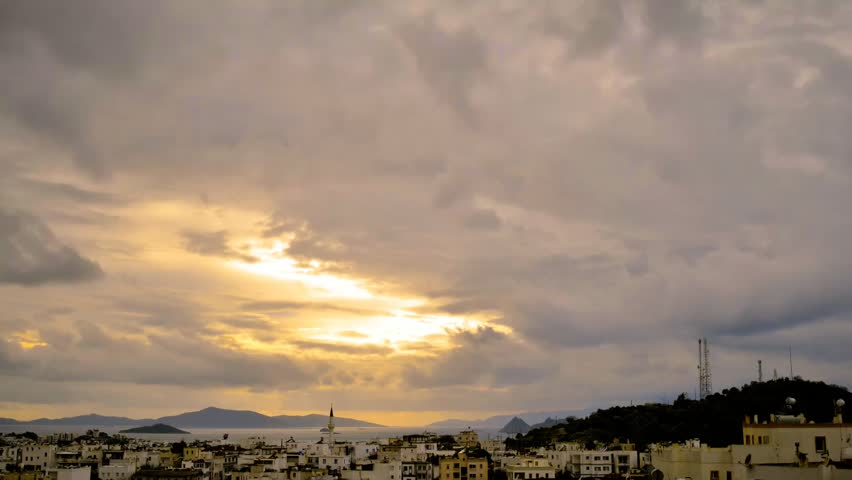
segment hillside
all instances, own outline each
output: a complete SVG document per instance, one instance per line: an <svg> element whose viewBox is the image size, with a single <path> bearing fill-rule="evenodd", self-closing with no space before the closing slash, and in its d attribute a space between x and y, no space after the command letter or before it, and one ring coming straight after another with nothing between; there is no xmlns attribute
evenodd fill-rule
<svg viewBox="0 0 852 480"><path fill-rule="evenodd" d="M169 425L159 423L148 426L143 426L122 430L118 433L129 433L152 434L188 434L191 432L184 431Z"/></svg>
<svg viewBox="0 0 852 480"><path fill-rule="evenodd" d="M500 431L501 433L514 434L525 434L530 431L530 427L528 424L518 417L515 417L507 423Z"/></svg>
<svg viewBox="0 0 852 480"><path fill-rule="evenodd" d="M302 416L281 415L272 417L284 423L290 427L310 427L323 426L327 424L329 418L325 415L315 414L309 414ZM335 417L335 423L337 427L377 427L381 425L360 420L342 417Z"/></svg>
<svg viewBox="0 0 852 480"><path fill-rule="evenodd" d="M89 426L121 426L147 424L153 423L154 419L133 419L125 417L105 416L93 414L55 419L42 418L30 421L25 423L36 425L46 425Z"/></svg>
<svg viewBox="0 0 852 480"><path fill-rule="evenodd" d="M183 427L233 428L274 428L280 426L279 422L274 418L253 411L231 410L209 407L202 410L159 418L156 422Z"/></svg>
<svg viewBox="0 0 852 480"><path fill-rule="evenodd" d="M852 395L846 387L797 379L785 379L760 383L754 382L741 388L726 389L701 401L689 400L684 393L672 404L650 404L628 407L614 407L598 411L582 419L570 418L556 426L531 430L528 434L507 440L507 447L514 448L539 447L556 441L601 442L608 443L618 438L636 443L638 448L643 449L651 442L680 441L696 438L716 448L742 442L741 427L745 416L758 415L765 420L770 414L783 413L785 399L790 396L797 399L794 414L802 413L810 420L817 422L828 422L832 420L834 400L842 397L849 405Z"/></svg>

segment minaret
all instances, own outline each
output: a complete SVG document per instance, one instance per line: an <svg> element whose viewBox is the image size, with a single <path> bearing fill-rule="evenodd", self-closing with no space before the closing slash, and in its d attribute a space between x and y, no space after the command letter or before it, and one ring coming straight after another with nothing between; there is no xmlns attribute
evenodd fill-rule
<svg viewBox="0 0 852 480"><path fill-rule="evenodd" d="M327 426L329 434L329 442L330 454L334 453L333 451L335 443L334 442L334 433L335 427L334 418L333 405L332 403L330 410L329 416L329 420Z"/></svg>

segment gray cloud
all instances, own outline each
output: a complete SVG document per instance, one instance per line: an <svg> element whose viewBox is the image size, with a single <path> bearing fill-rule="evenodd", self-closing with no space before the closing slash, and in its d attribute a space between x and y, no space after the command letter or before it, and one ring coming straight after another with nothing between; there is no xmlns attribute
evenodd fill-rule
<svg viewBox="0 0 852 480"><path fill-rule="evenodd" d="M183 232L184 246L188 251L202 255L223 257L237 259L244 262L251 263L257 262L259 260L251 255L240 252L229 245L228 234L225 230L210 232L188 231Z"/></svg>
<svg viewBox="0 0 852 480"><path fill-rule="evenodd" d="M397 32L404 44L413 54L419 71L427 83L434 91L438 98L446 102L468 122L475 122L475 111L471 103L471 94L478 77L483 74L487 68L487 53L485 44L475 31L468 29L457 31L448 31L436 23L435 17L410 22L399 27Z"/></svg>
<svg viewBox="0 0 852 480"><path fill-rule="evenodd" d="M463 385L467 386L486 385L524 385L533 383L545 377L555 374L559 366L546 361L526 346L489 327L474 330L464 330L451 333L455 346L450 352L440 353L437 359L408 367L405 372L405 383L415 388L438 388Z"/></svg>
<svg viewBox="0 0 852 480"><path fill-rule="evenodd" d="M393 349L387 346L377 345L353 345L334 343L310 341L290 341L291 344L306 350L318 350L331 353L340 353L352 355L388 355L393 353Z"/></svg>
<svg viewBox="0 0 852 480"><path fill-rule="evenodd" d="M0 283L33 286L50 283L76 282L93 280L102 276L103 272L98 264L84 257L71 247L62 243L44 223L36 217L25 212L0 210Z"/></svg>
<svg viewBox="0 0 852 480"><path fill-rule="evenodd" d="M46 346L25 350L6 342L1 352L3 375L28 378L34 381L59 382L111 382L190 387L248 387L261 390L284 388L288 389L311 384L315 375L328 370L322 362L303 364L285 355L271 354L252 354L218 347L194 335L150 334L142 341L114 337L91 325L78 325L78 339L65 343L52 343Z"/></svg>
<svg viewBox="0 0 852 480"><path fill-rule="evenodd" d="M464 224L469 228L485 230L494 230L499 229L501 223L500 219L494 211L481 209L472 212L467 215L464 220Z"/></svg>

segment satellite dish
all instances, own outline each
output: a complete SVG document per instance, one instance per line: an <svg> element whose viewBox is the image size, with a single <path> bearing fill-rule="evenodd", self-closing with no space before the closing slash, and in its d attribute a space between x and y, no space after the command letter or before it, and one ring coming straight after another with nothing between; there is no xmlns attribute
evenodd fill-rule
<svg viewBox="0 0 852 480"><path fill-rule="evenodd" d="M841 399L837 399L835 403L838 408L841 408L845 406L845 400Z"/></svg>
<svg viewBox="0 0 852 480"><path fill-rule="evenodd" d="M787 405L792 406L796 404L796 399L792 397L787 397L786 402Z"/></svg>
<svg viewBox="0 0 852 480"><path fill-rule="evenodd" d="M751 458L752 458L751 454L748 454L745 459L744 462L747 466L750 466L751 462Z"/></svg>

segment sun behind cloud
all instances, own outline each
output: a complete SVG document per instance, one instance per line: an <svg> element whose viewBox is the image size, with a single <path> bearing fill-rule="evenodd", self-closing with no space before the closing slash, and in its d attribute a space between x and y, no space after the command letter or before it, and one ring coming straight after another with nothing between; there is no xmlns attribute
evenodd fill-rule
<svg viewBox="0 0 852 480"><path fill-rule="evenodd" d="M247 255L256 260L250 262L240 259L228 260L228 265L236 269L269 278L270 282L281 281L298 283L307 288L308 296L303 301L314 302L340 302L340 308L350 310L358 318L342 320L340 324L315 328L308 327L300 330L308 340L350 345L386 345L398 353L404 352L414 345L426 341L435 348L449 347L446 341L449 332L460 330L476 329L488 324L489 319L418 312L428 305L428 300L414 296L398 296L371 291L368 280L355 279L328 273L322 270L322 261L314 259L304 263L287 256L288 244L277 239L271 246L262 246L262 240L248 240Z"/></svg>

